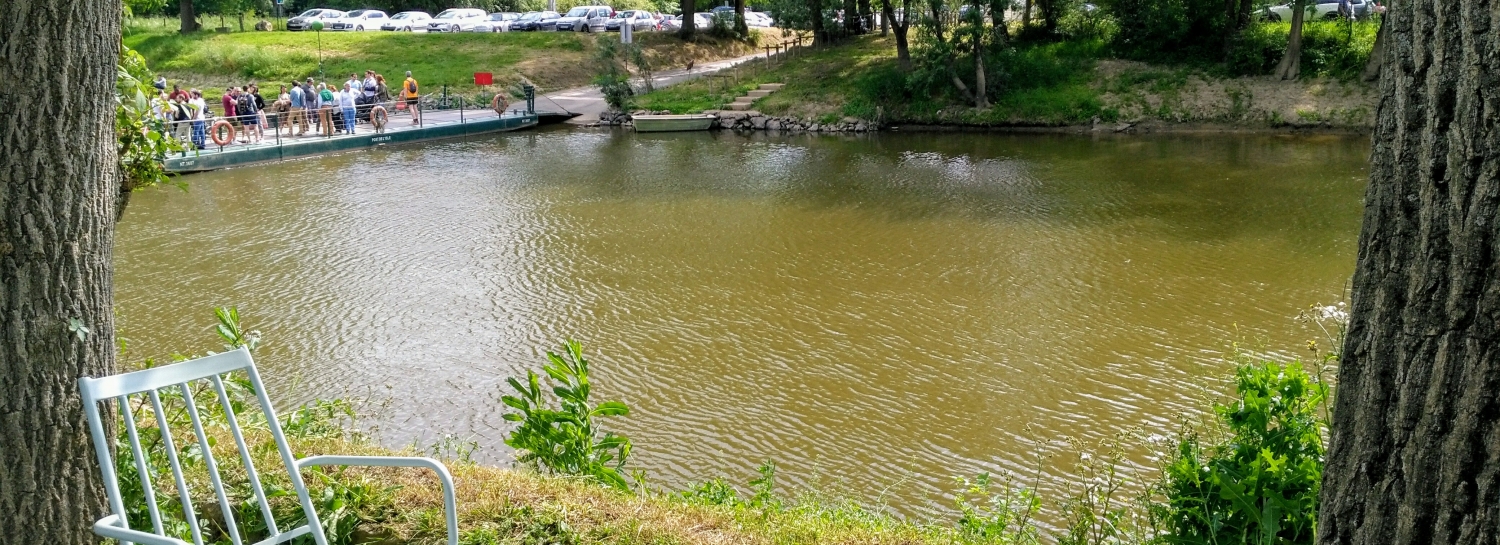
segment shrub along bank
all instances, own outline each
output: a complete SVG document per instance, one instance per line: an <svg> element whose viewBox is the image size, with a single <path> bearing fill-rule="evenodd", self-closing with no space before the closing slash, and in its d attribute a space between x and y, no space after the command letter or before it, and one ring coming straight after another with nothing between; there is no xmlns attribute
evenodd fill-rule
<svg viewBox="0 0 1500 545"><path fill-rule="evenodd" d="M770 116L793 117L826 124L851 117L884 125L910 124L1007 127L1054 127L1105 124L1110 129L1145 122L1229 125L1239 127L1309 127L1365 129L1373 122L1375 89L1356 80L1369 56L1378 23L1309 22L1304 26L1301 79L1286 82L1268 76L1286 49L1289 23L1256 23L1235 40L1225 62L1203 62L1194 58L1146 61L1120 55L1119 45L1103 38L1013 41L984 57L990 106L980 109L955 92L945 70L900 69L893 39L867 34L830 47L801 49L785 61L743 69L738 85L727 86L718 81L700 81L661 89L636 98L636 107L682 113L719 109L759 83L786 83L782 90L756 103L754 109ZM973 79L973 66L961 64L952 67L962 80ZM914 56L922 50L919 42L913 45Z"/></svg>
<svg viewBox="0 0 1500 545"><path fill-rule="evenodd" d="M1298 362L1280 363L1241 359L1232 383L1234 395L1213 406L1212 417L1184 425L1160 456L1161 476L1155 483L1130 483L1123 477L1125 432L1094 446L1075 443L1077 464L1055 485L1062 497L1044 498L1038 491L1039 480L985 474L957 481L952 518L922 522L898 518L850 499L807 491L790 493L776 485L776 466L768 460L743 488L717 477L673 491L651 485L639 471L629 480L624 475L630 440L604 429L605 418L629 415L623 402L591 402L588 364L578 343L567 343L561 355L550 353L542 375L510 380L506 419L519 423L505 441L518 450L519 470L473 464L473 445L448 438L428 448L404 451L445 458L457 485L461 543L852 543L979 544L1312 543L1327 424L1328 386ZM392 468L334 468L310 469L304 475L332 543L441 543L445 536L441 496L435 479L423 472ZM357 405L347 400L321 400L284 414L281 423L295 456L318 454L380 455L393 453L354 430ZM264 420L257 422L247 380L231 375L228 388L277 519L285 529L303 520ZM230 542L207 482L204 457L177 396L162 399L208 543ZM203 410L208 447L219 461L232 507L248 540L264 539L265 527L243 472L226 461L237 460L223 411ZM190 533L169 478L168 456L149 404L133 407L167 532L186 538ZM230 347L255 347L259 339L243 330L235 310L219 309L219 332ZM139 481L122 481L132 527L151 527ZM135 474L129 447L121 446L117 463L122 477ZM1330 306L1318 314L1338 331L1340 310ZM1045 512L1051 525L1043 527L1036 519Z"/></svg>

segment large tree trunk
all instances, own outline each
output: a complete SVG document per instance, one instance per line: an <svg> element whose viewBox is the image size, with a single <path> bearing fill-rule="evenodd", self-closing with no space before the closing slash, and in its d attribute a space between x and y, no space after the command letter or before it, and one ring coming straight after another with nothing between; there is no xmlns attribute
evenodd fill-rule
<svg viewBox="0 0 1500 545"><path fill-rule="evenodd" d="M1302 40L1302 32L1306 9L1304 9L1304 0L1293 0L1292 5L1292 18L1288 46L1283 58L1276 69L1276 76L1283 80L1293 80L1298 78L1300 71L1300 63Z"/></svg>
<svg viewBox="0 0 1500 545"><path fill-rule="evenodd" d="M899 66L903 71L910 72L912 68L912 64L908 39L908 32L910 25L910 0L901 0L903 4L902 15L898 22L892 0L881 0L882 20L894 31Z"/></svg>
<svg viewBox="0 0 1500 545"><path fill-rule="evenodd" d="M735 18L735 23L734 27L736 32L741 36L749 36L749 31L745 15L745 0L734 0Z"/></svg>
<svg viewBox="0 0 1500 545"><path fill-rule="evenodd" d="M1352 314L1343 350L1318 522L1319 542L1326 545L1495 544L1500 530L1500 310L1500 108L1494 82L1500 79L1500 36L1492 26L1498 0L1408 0L1390 5L1386 21L1388 45L1383 69L1358 259L1352 285Z"/></svg>
<svg viewBox="0 0 1500 545"><path fill-rule="evenodd" d="M813 45L818 46L823 46L828 44L829 38L824 22L822 0L808 0L811 17L812 30L814 35L813 41Z"/></svg>
<svg viewBox="0 0 1500 545"><path fill-rule="evenodd" d="M678 35L684 40L693 40L695 32L694 17L696 6L696 0L680 0L680 8L682 15L682 24Z"/></svg>
<svg viewBox="0 0 1500 545"><path fill-rule="evenodd" d="M846 36L852 36L860 33L860 22L857 14L858 10L857 0L843 0L843 28Z"/></svg>
<svg viewBox="0 0 1500 545"><path fill-rule="evenodd" d="M0 107L0 283L0 543L64 545L98 543L89 530L94 521L107 513L101 480L76 385L79 377L107 375L113 371L112 266L113 225L119 181L112 96L120 47L120 0L7 0L0 4L0 81L25 83L9 86L6 103L24 107Z"/></svg>
<svg viewBox="0 0 1500 545"><path fill-rule="evenodd" d="M1388 41L1385 21L1383 16L1381 26L1378 30L1376 40L1373 46L1366 66L1362 74L1362 79L1367 82L1374 82L1379 79L1382 64L1383 64Z"/></svg>
<svg viewBox="0 0 1500 545"><path fill-rule="evenodd" d="M196 19L196 15L193 4L191 0L179 0L179 9L180 33L189 33L199 31L199 25Z"/></svg>
<svg viewBox="0 0 1500 545"><path fill-rule="evenodd" d="M1031 24L1033 0L1024 0L1024 5L1022 15L1022 27L1020 31L1021 34L1024 38L1026 30Z"/></svg>
<svg viewBox="0 0 1500 545"><path fill-rule="evenodd" d="M978 109L985 109L989 107L987 99L987 86L984 66L983 61L983 43L982 36L984 33L982 29L976 29L974 33L973 46L973 56L976 75L976 80L974 93L975 101L975 107Z"/></svg>

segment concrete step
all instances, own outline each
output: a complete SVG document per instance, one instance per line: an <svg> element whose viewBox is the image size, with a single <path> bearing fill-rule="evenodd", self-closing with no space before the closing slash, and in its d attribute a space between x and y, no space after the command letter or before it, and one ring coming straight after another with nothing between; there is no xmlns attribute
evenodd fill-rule
<svg viewBox="0 0 1500 545"><path fill-rule="evenodd" d="M752 90L747 93L747 97L758 98L767 96L774 92L773 90Z"/></svg>
<svg viewBox="0 0 1500 545"><path fill-rule="evenodd" d="M749 104L755 102L757 99L757 97L743 96L735 99L733 103L738 104L742 103L745 104Z"/></svg>
<svg viewBox="0 0 1500 545"><path fill-rule="evenodd" d="M785 85L782 83L766 83L759 85L759 89L761 90L774 91L779 90Z"/></svg>
<svg viewBox="0 0 1500 545"><path fill-rule="evenodd" d="M747 102L744 103L740 102L735 102L728 105L728 109L738 111L744 111L749 110L752 106L752 104Z"/></svg>

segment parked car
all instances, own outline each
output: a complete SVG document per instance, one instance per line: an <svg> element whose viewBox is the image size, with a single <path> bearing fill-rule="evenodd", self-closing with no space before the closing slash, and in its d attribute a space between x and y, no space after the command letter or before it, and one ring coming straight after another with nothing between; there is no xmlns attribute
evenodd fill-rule
<svg viewBox="0 0 1500 545"><path fill-rule="evenodd" d="M655 19L652 14L644 10L627 10L619 12L613 17L607 20L605 30L613 32L621 30L623 25L629 24L633 31L645 31L656 30L657 24Z"/></svg>
<svg viewBox="0 0 1500 545"><path fill-rule="evenodd" d="M499 12L491 14L485 19L472 25L472 27L465 27L462 29L466 31L483 32L506 32L510 30L510 26L521 17L521 13L509 12Z"/></svg>
<svg viewBox="0 0 1500 545"><path fill-rule="evenodd" d="M1305 9L1304 20L1336 20L1340 18L1339 9L1339 0L1318 0L1314 3L1305 3ZM1267 7L1260 13L1263 19L1269 21L1290 21L1292 17L1292 7L1290 3ZM1365 0L1349 0L1352 11L1352 16L1359 19L1367 18L1373 11L1373 2Z"/></svg>
<svg viewBox="0 0 1500 545"><path fill-rule="evenodd" d="M703 13L694 13L694 26L695 30L702 31L712 27L712 17ZM664 20L662 26L664 31L680 31L682 27L682 15L677 15L668 20Z"/></svg>
<svg viewBox="0 0 1500 545"><path fill-rule="evenodd" d="M489 15L483 9L465 8L454 8L445 10L428 22L428 30L432 32L459 32L462 24L468 22L481 21Z"/></svg>
<svg viewBox="0 0 1500 545"><path fill-rule="evenodd" d="M557 12L549 11L540 11L538 12L529 12L523 15L518 19L510 24L510 30L515 31L535 31L540 30L540 22L547 19L555 20L560 16Z"/></svg>
<svg viewBox="0 0 1500 545"><path fill-rule="evenodd" d="M554 16L541 19L538 24L538 30L545 31L556 31L558 22L562 19L563 15L559 13L554 15Z"/></svg>
<svg viewBox="0 0 1500 545"><path fill-rule="evenodd" d="M323 22L325 29L333 19L337 19L343 16L344 12L338 10L328 9L311 9L287 20L286 27L288 31L297 31L310 30L313 22Z"/></svg>
<svg viewBox="0 0 1500 545"><path fill-rule="evenodd" d="M360 9L351 11L327 24L328 30L343 31L361 31L377 29L390 19L384 11L369 9Z"/></svg>
<svg viewBox="0 0 1500 545"><path fill-rule="evenodd" d="M399 13L393 16L379 28L385 31L405 31L410 32L419 29L425 30L432 17L428 13L419 11L409 11Z"/></svg>
<svg viewBox="0 0 1500 545"><path fill-rule="evenodd" d="M747 26L757 28L768 28L774 26L774 21L771 16L763 12L747 11L745 13Z"/></svg>
<svg viewBox="0 0 1500 545"><path fill-rule="evenodd" d="M613 8L606 6L579 6L571 9L561 18L556 21L556 31L598 32L604 30L608 19L614 15Z"/></svg>

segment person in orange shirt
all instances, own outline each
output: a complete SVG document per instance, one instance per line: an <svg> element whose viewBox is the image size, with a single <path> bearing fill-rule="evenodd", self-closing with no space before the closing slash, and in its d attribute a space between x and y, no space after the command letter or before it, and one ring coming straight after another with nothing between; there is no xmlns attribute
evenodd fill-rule
<svg viewBox="0 0 1500 545"><path fill-rule="evenodd" d="M406 78L403 84L400 94L404 99L412 116L412 123L416 124L420 122L419 103L419 90L418 83L412 76L411 71L406 71Z"/></svg>

